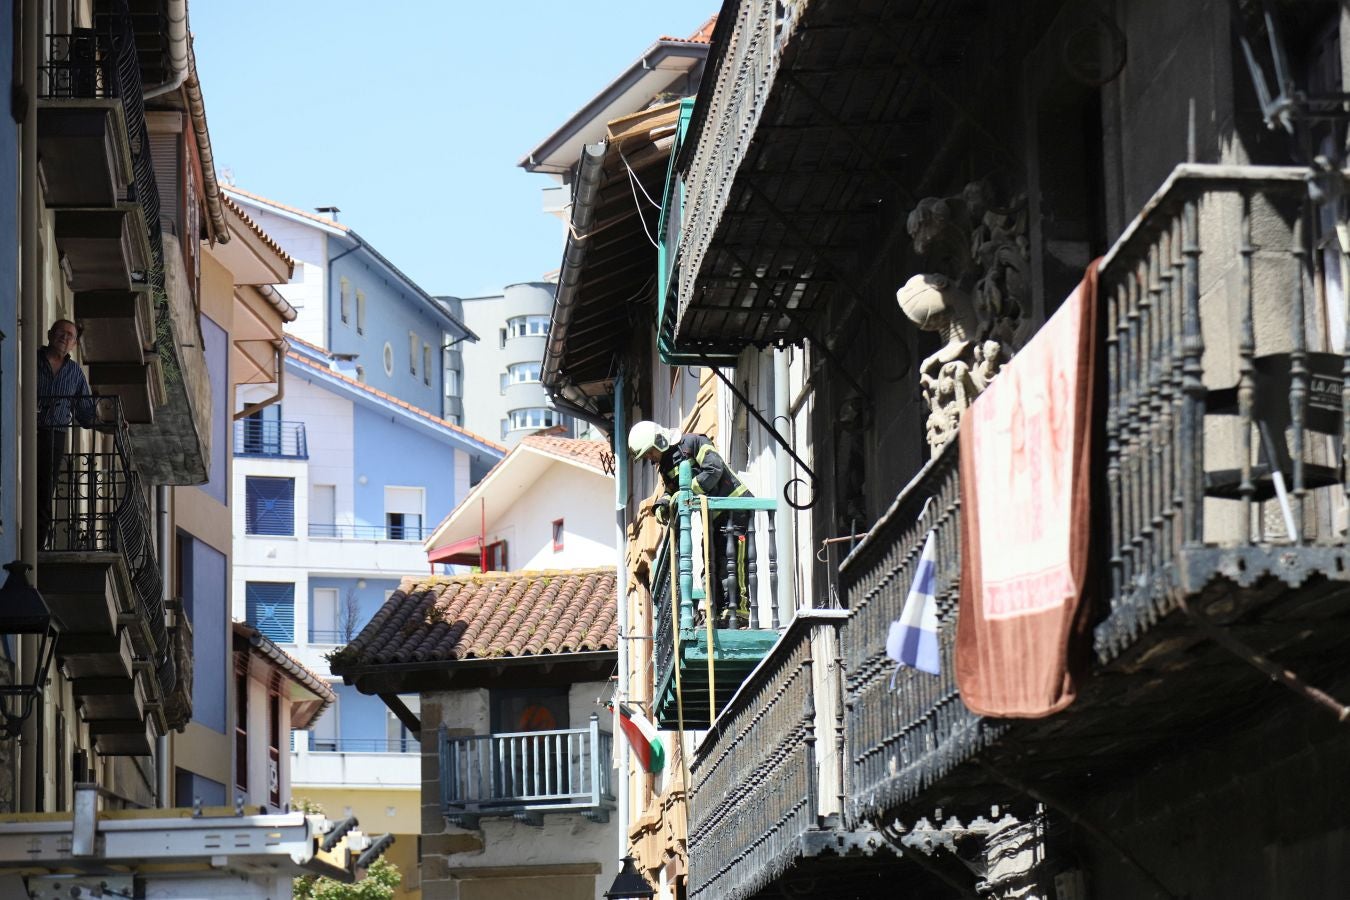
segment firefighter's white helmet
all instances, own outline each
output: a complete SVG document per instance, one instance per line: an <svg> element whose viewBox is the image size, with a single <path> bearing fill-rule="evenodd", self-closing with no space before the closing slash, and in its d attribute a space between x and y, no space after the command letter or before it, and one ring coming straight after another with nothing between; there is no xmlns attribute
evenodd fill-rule
<svg viewBox="0 0 1350 900"><path fill-rule="evenodd" d="M668 432L655 422L645 420L635 423L629 431L628 440L628 445L630 452L634 458L640 458L653 449L663 452L669 447L671 442Z"/></svg>

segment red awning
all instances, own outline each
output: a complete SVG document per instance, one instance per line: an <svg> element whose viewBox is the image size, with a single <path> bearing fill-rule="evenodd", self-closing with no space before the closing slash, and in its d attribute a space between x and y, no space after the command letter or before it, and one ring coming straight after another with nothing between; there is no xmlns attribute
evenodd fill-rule
<svg viewBox="0 0 1350 900"><path fill-rule="evenodd" d="M428 562L433 564L442 563L476 566L481 564L482 544L480 537L475 535L450 544L435 548L428 552Z"/></svg>

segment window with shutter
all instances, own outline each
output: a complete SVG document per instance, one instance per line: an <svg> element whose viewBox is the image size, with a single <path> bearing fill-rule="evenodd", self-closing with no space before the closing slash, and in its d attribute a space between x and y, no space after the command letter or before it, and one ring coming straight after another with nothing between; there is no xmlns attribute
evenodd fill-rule
<svg viewBox="0 0 1350 900"><path fill-rule="evenodd" d="M294 479L269 477L247 477L246 482L246 533L258 535L294 535Z"/></svg>
<svg viewBox="0 0 1350 900"><path fill-rule="evenodd" d="M247 621L267 638L278 643L294 643L294 583L247 582L246 587L246 611Z"/></svg>

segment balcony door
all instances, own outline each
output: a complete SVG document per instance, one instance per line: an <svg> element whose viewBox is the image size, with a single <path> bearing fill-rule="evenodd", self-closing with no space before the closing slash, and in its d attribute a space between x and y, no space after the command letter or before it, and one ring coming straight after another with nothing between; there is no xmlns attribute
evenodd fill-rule
<svg viewBox="0 0 1350 900"><path fill-rule="evenodd" d="M281 451L281 403L275 403L244 418L243 451L248 454L267 455L279 455Z"/></svg>
<svg viewBox="0 0 1350 900"><path fill-rule="evenodd" d="M539 733L568 730L568 688L501 689L490 693L492 733L499 737L494 769L495 800L528 802L570 796L577 788L580 755L564 735Z"/></svg>

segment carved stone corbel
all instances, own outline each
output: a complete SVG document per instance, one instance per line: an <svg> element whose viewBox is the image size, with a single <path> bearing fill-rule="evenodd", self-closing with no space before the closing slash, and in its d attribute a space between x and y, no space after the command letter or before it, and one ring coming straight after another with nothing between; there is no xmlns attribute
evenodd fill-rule
<svg viewBox="0 0 1350 900"><path fill-rule="evenodd" d="M995 206L989 182L980 181L968 183L960 195L944 198L933 197L921 199L907 220L907 230L928 271L912 276L896 293L901 310L922 330L939 333L945 344L921 363L919 371L922 391L930 410L926 425L927 438L934 456L956 432L962 413L987 386L1025 340L1030 324L1025 314L1029 284L1029 260L1025 198L1020 195L1005 207Z"/></svg>

